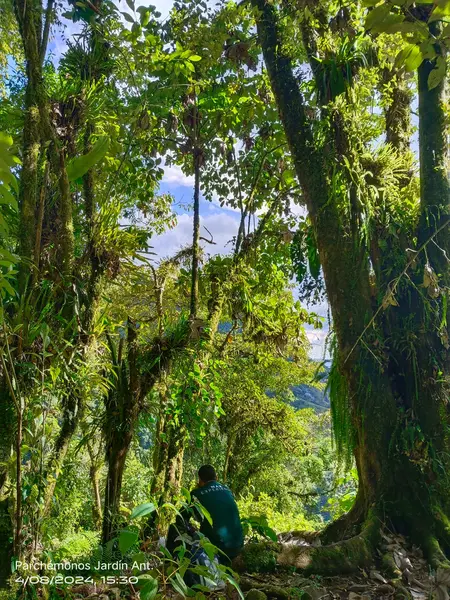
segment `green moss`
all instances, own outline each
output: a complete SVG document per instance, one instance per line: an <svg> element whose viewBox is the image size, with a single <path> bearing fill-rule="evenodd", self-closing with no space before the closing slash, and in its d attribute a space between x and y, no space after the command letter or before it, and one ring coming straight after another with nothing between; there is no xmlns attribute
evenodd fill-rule
<svg viewBox="0 0 450 600"><path fill-rule="evenodd" d="M251 589L245 596L246 600L267 600L267 595L263 592L259 590L255 589Z"/></svg>
<svg viewBox="0 0 450 600"><path fill-rule="evenodd" d="M272 572L275 570L277 563L277 554L279 551L279 546L272 542L263 542L259 543L249 544L244 547L240 557L243 563L245 571L252 573L259 573Z"/></svg>
<svg viewBox="0 0 450 600"><path fill-rule="evenodd" d="M390 578L397 577L401 575L401 573L397 567L395 562L391 553L387 553L382 556L381 563L383 572Z"/></svg>

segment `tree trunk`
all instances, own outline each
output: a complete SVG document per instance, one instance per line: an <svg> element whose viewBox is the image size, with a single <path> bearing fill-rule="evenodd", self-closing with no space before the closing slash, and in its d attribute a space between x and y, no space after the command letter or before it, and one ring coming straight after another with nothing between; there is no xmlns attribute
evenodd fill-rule
<svg viewBox="0 0 450 600"><path fill-rule="evenodd" d="M14 434L15 412L12 400L8 391L5 383L3 382L0 388L0 421L2 425L2 434L0 437L0 589L6 587L8 577L11 573L10 564L11 564L12 542L14 535L12 517L12 504L10 494L10 483L8 479L8 473L7 466L11 458L14 440Z"/></svg>
<svg viewBox="0 0 450 600"><path fill-rule="evenodd" d="M200 163L201 151L197 148L195 148L193 157L194 163L194 176L195 180L194 189L194 204L193 227L192 265L191 297L190 310L190 316L192 320L197 316L198 302L198 289L199 267L199 259L200 217Z"/></svg>
<svg viewBox="0 0 450 600"><path fill-rule="evenodd" d="M141 385L142 383L137 364L138 353L137 348L137 334L135 324L129 319L127 333L127 341L128 349L126 363L124 360L116 361L117 380L116 387L112 389L105 401L106 407L106 416L104 428L107 464L108 468L106 482L103 517L102 543L107 543L114 535L119 518L119 509L123 475L126 459L133 437L134 431L140 408L142 398L141 393L146 394Z"/></svg>
<svg viewBox="0 0 450 600"><path fill-rule="evenodd" d="M168 459L168 449L169 445L167 439L166 420L167 394L167 390L160 391L160 403L159 412L155 436L155 441L153 453L153 472L154 472L151 490L151 493L155 495L163 493L165 482L165 472Z"/></svg>
<svg viewBox="0 0 450 600"><path fill-rule="evenodd" d="M119 513L123 474L125 467L126 459L132 440L132 430L126 432L116 433L107 450L107 458L108 470L106 482L104 506L102 536L102 543L105 544L116 535L117 529L120 525L119 520Z"/></svg>
<svg viewBox="0 0 450 600"><path fill-rule="evenodd" d="M368 253L359 235L341 209L332 189L328 187L327 176L330 172L327 151L314 143L311 126L305 114L305 104L294 75L290 58L284 52L275 6L267 0L252 0L259 10L258 33L272 88L316 236L337 340L337 349L330 381L334 427L353 449L359 476L359 490L355 506L347 519L335 532L349 534L348 524L357 525L355 532L362 532L353 550L353 567L365 561L377 538L372 527L376 519L382 518L420 543L434 566L443 562L440 546L450 550L449 481L445 473L449 473L450 417L447 405L449 353L436 322L444 322L448 334L443 292L438 298L424 298L422 292L400 290L397 298L399 306L372 305ZM446 132L443 120L442 90L428 90L423 83L431 66L421 66L419 109L421 122L421 180L423 213L434 214L433 220L422 215L418 249L422 261L425 243L428 256L435 256L436 271L448 282L449 262L444 260L442 249L448 251L448 228L444 231L449 205L448 181L443 168ZM307 569L325 571L324 551L311 553ZM385 316L390 310L400 315L401 327L391 330ZM338 561L341 547L335 547L328 555L329 562ZM431 236L440 237L439 248L432 249ZM388 288L383 291L388 298L393 296Z"/></svg>
<svg viewBox="0 0 450 600"><path fill-rule="evenodd" d="M46 469L46 474L47 484L44 495L44 514L50 510L51 504L57 481L60 473L72 439L75 432L81 419L83 406L81 394L74 390L69 392L68 397L64 400L62 425Z"/></svg>
<svg viewBox="0 0 450 600"><path fill-rule="evenodd" d="M186 436L186 431L184 426L181 426L176 429L171 425L166 467L165 484L164 488L166 501L171 501L174 496L178 495L180 491L183 472L183 461Z"/></svg>
<svg viewBox="0 0 450 600"><path fill-rule="evenodd" d="M226 483L228 479L229 472L230 460L232 456L232 452L235 439L235 435L233 433L229 433L227 437L227 447L224 465L223 472L223 482Z"/></svg>
<svg viewBox="0 0 450 600"><path fill-rule="evenodd" d="M102 518L102 504L100 491L99 474L100 469L98 465L91 465L90 472L90 477L91 479L94 498L93 509L93 516L94 524L96 528L100 528L102 525L103 516Z"/></svg>

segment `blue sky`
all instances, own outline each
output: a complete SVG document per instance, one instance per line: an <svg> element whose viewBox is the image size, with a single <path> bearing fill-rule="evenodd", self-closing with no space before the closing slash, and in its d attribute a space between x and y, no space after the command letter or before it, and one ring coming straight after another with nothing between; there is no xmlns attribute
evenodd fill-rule
<svg viewBox="0 0 450 600"><path fill-rule="evenodd" d="M173 165L165 168L164 174L160 187L160 193L169 193L175 198L175 211L177 215L177 223L176 227L152 239L152 250L161 258L171 256L182 247L190 243L192 239L192 215L185 207L192 204L193 192L193 177L184 175L179 166ZM211 254L221 254L229 252L231 248L231 240L237 233L239 222L239 214L236 210L223 207L216 203L201 199L201 225L211 232L215 245L205 244L205 252ZM58 62L66 47L65 41L78 32L79 25L67 20L62 19L65 26L63 31L55 31L50 41L49 50L54 60ZM323 358L323 348L325 336L328 332L328 325L324 321L324 328L319 331L307 326L307 335L312 345L311 350L311 357L318 359ZM173 4L173 0L153 0L149 3L145 0L136 0L136 6L152 4L161 14L163 19L167 17ZM310 308L325 318L328 307L324 304ZM129 11L125 1L120 0L119 6L120 10ZM210 238L204 228L201 235Z"/></svg>

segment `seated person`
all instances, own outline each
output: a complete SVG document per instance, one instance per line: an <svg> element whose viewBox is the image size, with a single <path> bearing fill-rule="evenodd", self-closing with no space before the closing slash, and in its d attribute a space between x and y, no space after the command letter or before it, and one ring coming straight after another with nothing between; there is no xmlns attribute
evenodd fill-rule
<svg viewBox="0 0 450 600"><path fill-rule="evenodd" d="M205 517L201 520L200 532L205 536L227 556L220 554L218 558L221 563L227 564L240 553L243 545L243 531L237 505L233 495L228 487L218 482L215 469L210 465L203 465L198 472L198 486L191 492L191 496L198 500L210 514L212 521L212 526ZM189 515L182 511L175 524L170 526L167 539L167 548L171 553L179 544L175 538L184 531L193 532L189 528Z"/></svg>

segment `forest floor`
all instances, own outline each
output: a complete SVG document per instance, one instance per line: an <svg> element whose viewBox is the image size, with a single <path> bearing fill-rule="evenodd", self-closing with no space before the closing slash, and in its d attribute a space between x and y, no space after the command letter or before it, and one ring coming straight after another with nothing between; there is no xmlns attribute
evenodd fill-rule
<svg viewBox="0 0 450 600"><path fill-rule="evenodd" d="M383 542L371 567L345 576L323 577L312 575L306 578L300 573L278 566L270 573L241 573L239 581L242 592L247 600L416 600L449 600L450 574L448 570L431 571L420 550L411 544L402 536L384 533ZM117 600L130 597L126 590L105 586L94 589L90 586L81 586L74 589L73 597L82 600ZM229 586L225 591L209 593L210 599L225 598L232 600L239 600L240 596L234 587ZM162 597L178 600L184 597L169 588ZM288 543L299 545L307 545L303 539L291 539ZM134 592L130 598L138 600L138 595Z"/></svg>
<svg viewBox="0 0 450 600"><path fill-rule="evenodd" d="M248 600L285 599L318 600L388 600L449 600L448 587L450 583L450 574L442 570L432 573L420 549L412 545L402 536L384 533L383 543L370 569L364 570L345 576L326 577L314 576L307 578L298 573L291 573L281 570L268 574L242 574L241 579L241 586ZM290 543L305 545L304 540L294 540Z"/></svg>

